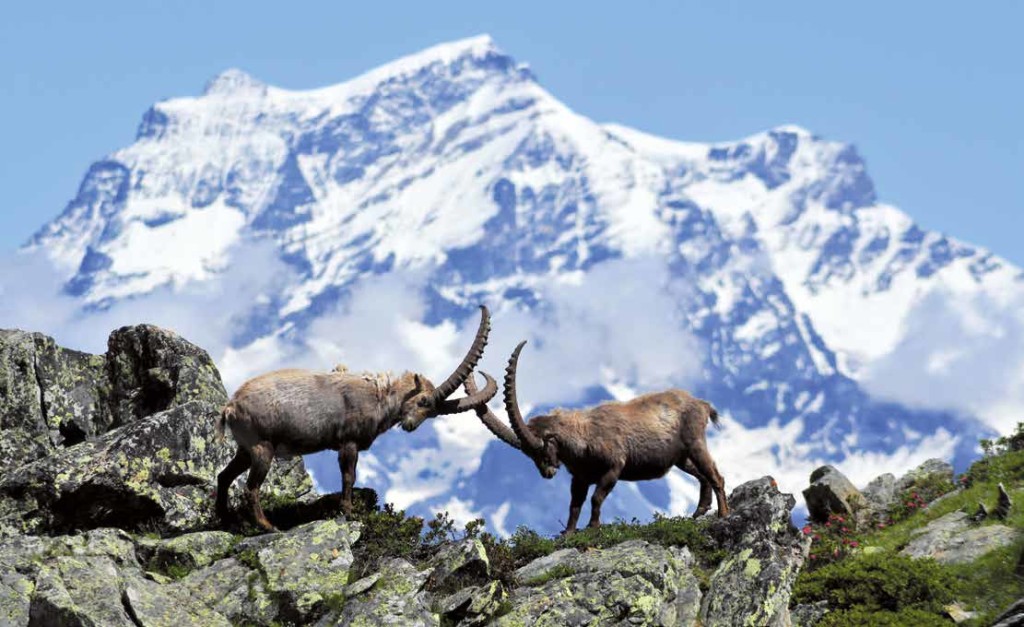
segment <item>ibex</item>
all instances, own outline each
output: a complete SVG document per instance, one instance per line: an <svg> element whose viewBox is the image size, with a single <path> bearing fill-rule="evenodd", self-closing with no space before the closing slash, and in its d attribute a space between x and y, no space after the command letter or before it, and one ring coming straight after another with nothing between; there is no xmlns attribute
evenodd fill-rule
<svg viewBox="0 0 1024 627"><path fill-rule="evenodd" d="M327 373L294 369L274 371L249 380L242 385L223 409L216 423L217 436L223 440L225 423L230 428L238 447L234 457L217 477L216 512L223 520L228 512L228 490L232 482L248 468L246 494L255 522L266 530L275 530L265 516L259 501L259 490L275 457L290 457L330 449L337 450L342 477L342 511L350 516L359 450L367 450L377 437L398 423L407 431L413 431L428 418L470 410L490 400L497 392L496 382L484 373L487 384L484 390L457 400L447 399L468 377L482 356L490 328L489 312L481 306L481 320L473 344L459 366L441 385L436 387L423 375L407 372L394 378L390 374L354 373L338 367Z"/></svg>
<svg viewBox="0 0 1024 627"><path fill-rule="evenodd" d="M720 517L728 514L723 480L707 448L705 432L709 420L717 424L717 412L710 404L679 389L643 395L628 402L608 402L589 409L559 410L524 421L519 409L516 394L516 371L520 353L526 342L522 342L515 349L508 363L504 384L504 404L512 427L512 431L484 405L476 406L475 411L486 427L501 440L527 454L535 463L542 476L549 479L555 476L561 464L565 464L572 476L569 516L564 533L572 533L591 485L596 485L591 504L590 528L600 526L600 507L618 480L636 481L660 478L675 466L696 477L700 483L700 498L694 517L701 516L710 509L712 489L715 493ZM479 393L470 376L464 383L467 394Z"/></svg>

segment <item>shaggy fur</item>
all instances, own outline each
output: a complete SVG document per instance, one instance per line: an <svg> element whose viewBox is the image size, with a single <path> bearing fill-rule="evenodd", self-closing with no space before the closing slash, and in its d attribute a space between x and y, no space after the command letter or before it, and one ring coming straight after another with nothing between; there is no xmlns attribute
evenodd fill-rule
<svg viewBox="0 0 1024 627"><path fill-rule="evenodd" d="M337 450L342 477L342 507L345 514L350 515L358 452L367 450L378 436L400 422L406 431L413 431L428 418L468 410L491 399L497 392L497 384L487 374L488 387L483 391L455 401L446 399L469 375L482 355L489 329L489 315L482 307L481 323L472 347L455 372L438 388L421 375L407 372L397 376L387 373L352 373L342 365L329 372L290 369L271 372L251 379L242 385L223 409L215 424L218 437L223 440L225 427L229 428L238 446L235 456L218 476L216 509L219 516L226 517L228 491L231 483L248 468L246 495L256 523L267 530L273 530L260 505L259 490L275 457L285 458L330 449Z"/></svg>
<svg viewBox="0 0 1024 627"><path fill-rule="evenodd" d="M544 478L553 478L563 463L572 475L572 495L566 533L575 530L580 511L592 484L596 486L591 502L592 509L589 527L599 526L601 505L618 480L637 481L661 478L674 466L696 477L700 483L700 498L694 518L710 510L712 491L716 497L719 515L726 516L728 512L723 479L708 451L705 435L708 421L717 423L717 411L708 403L682 390L671 390L643 395L627 402L611 402L580 410L556 410L523 423L515 396L515 375L521 343L509 361L505 385L505 405L513 427L510 431L484 406L477 407L476 413L493 434L531 456ZM467 391L474 394L476 387L471 378L464 384Z"/></svg>

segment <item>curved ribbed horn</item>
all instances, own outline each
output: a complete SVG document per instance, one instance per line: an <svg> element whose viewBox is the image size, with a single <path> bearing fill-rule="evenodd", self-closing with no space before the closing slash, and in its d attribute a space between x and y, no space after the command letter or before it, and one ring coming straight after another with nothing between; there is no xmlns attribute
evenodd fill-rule
<svg viewBox="0 0 1024 627"><path fill-rule="evenodd" d="M490 329L490 321L489 312L486 306L481 305L481 321L473 343L463 360L453 373L439 386L433 392L432 401L436 405L452 394L466 379L475 367L482 355Z"/></svg>
<svg viewBox="0 0 1024 627"><path fill-rule="evenodd" d="M472 391L466 397L455 400L444 400L438 403L435 409L440 415L459 413L481 407L486 408L486 404L497 394L497 385L494 379L482 370L480 374L485 378L486 383L483 391L478 391L472 381L472 372L467 378L465 383L467 391L472 387Z"/></svg>
<svg viewBox="0 0 1024 627"><path fill-rule="evenodd" d="M512 428L522 445L522 449L529 454L543 448L543 443L530 429L525 423L519 409L516 394L515 384L517 364L520 353L527 341L523 341L514 350L509 360L504 381L504 401L507 414L508 413Z"/></svg>
<svg viewBox="0 0 1024 627"><path fill-rule="evenodd" d="M522 449L521 445L514 432L494 415L485 403L479 405L475 408L475 412L488 430L502 441L517 449ZM477 394L477 388L472 374L464 381L464 388L467 394L471 396ZM489 379L485 374L484 376Z"/></svg>

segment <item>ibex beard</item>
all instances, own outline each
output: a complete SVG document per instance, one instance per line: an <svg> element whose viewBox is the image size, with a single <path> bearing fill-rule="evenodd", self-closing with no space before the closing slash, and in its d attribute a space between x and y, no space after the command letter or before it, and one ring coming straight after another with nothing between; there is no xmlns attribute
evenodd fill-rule
<svg viewBox="0 0 1024 627"><path fill-rule="evenodd" d="M524 421L519 409L516 394L516 372L523 341L515 349L507 367L504 388L504 403L511 425L511 430L483 405L476 408L477 415L495 436L528 455L544 478L553 478L563 463L572 475L570 511L564 534L575 530L582 506L592 485L596 486L591 501L590 527L599 527L601 505L619 480L636 481L661 478L674 466L696 477L700 484L700 497L694 518L710 510L712 491L716 497L719 516L729 515L723 481L707 447L706 430L709 421L717 423L718 413L709 403L677 389L643 395L627 402L612 402L581 410L559 410ZM468 394L478 393L471 376L463 383Z"/></svg>
<svg viewBox="0 0 1024 627"><path fill-rule="evenodd" d="M223 409L216 423L217 436L223 439L226 424L239 447L233 458L217 477L216 512L222 520L228 516L228 491L231 484L247 469L246 498L255 522L264 529L275 530L264 514L258 493L276 456L284 458L327 450L337 450L342 479L342 512L350 517L359 451L367 450L378 436L399 423L407 432L416 429L428 418L467 411L491 399L498 391L493 379L482 372L488 384L483 391L455 400L447 399L469 376L482 356L490 328L489 312L481 306L481 320L473 343L464 359L450 376L437 388L423 375L408 372L398 375L350 372L343 367L327 372L290 369L272 372L250 379L242 385Z"/></svg>

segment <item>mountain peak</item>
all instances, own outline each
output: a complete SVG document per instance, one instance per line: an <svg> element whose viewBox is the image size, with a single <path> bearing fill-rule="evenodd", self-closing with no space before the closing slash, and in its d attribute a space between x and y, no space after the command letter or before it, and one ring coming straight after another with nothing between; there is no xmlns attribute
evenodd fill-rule
<svg viewBox="0 0 1024 627"><path fill-rule="evenodd" d="M265 92L268 86L249 74L237 68L229 68L216 76L208 82L204 91L204 95L227 95L241 93Z"/></svg>

